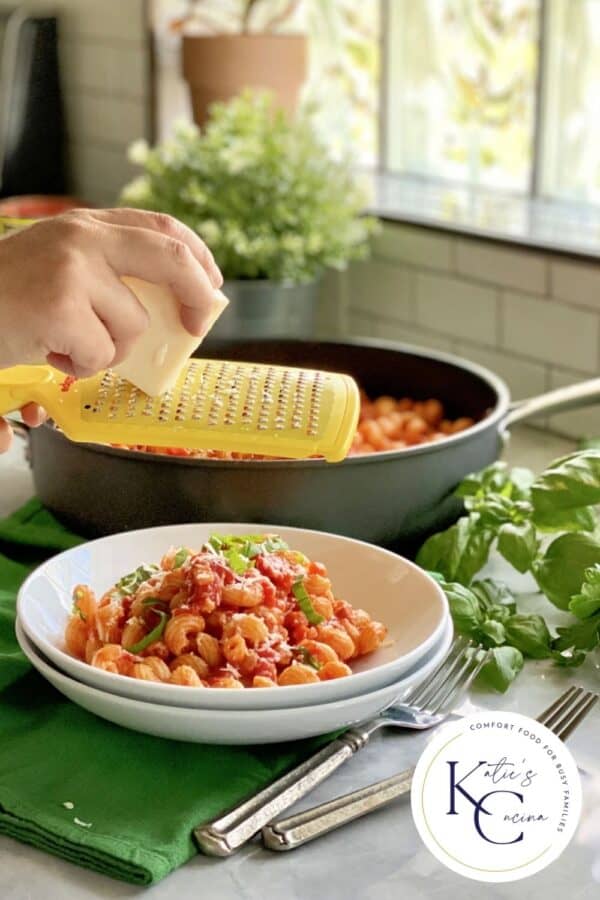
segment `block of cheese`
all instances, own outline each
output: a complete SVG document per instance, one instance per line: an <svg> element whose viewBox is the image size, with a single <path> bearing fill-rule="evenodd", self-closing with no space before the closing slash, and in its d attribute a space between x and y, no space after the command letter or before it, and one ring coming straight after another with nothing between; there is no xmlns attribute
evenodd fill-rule
<svg viewBox="0 0 600 900"><path fill-rule="evenodd" d="M126 276L121 279L133 292L149 313L150 325L135 343L128 357L114 368L117 373L151 396L158 396L173 387L184 364L201 342L198 337L190 334L181 323L178 301L168 286L152 283L136 278ZM228 304L228 300L219 290L215 290L208 332Z"/></svg>

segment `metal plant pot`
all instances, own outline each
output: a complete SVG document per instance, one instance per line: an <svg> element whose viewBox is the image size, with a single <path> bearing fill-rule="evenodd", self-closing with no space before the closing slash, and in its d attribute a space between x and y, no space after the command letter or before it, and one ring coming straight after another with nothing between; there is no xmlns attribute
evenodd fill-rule
<svg viewBox="0 0 600 900"><path fill-rule="evenodd" d="M314 336L316 311L319 296L320 278L301 285L265 280L252 280L226 281L222 289L230 301L229 306L214 326L206 340L207 344L214 339L265 339L277 337L298 338L310 338Z"/></svg>

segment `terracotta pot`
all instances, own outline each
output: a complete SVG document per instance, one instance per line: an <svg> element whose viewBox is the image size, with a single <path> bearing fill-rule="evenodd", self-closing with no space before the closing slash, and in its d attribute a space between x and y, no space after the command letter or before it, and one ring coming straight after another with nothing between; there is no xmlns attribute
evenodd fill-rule
<svg viewBox="0 0 600 900"><path fill-rule="evenodd" d="M183 73L190 86L195 123L202 125L207 121L207 110L211 103L218 101L226 101L237 95L246 87L269 90L274 93L280 106L288 112L293 112L297 104L299 93L306 76L306 38L302 35L245 34L241 35L183 36Z"/></svg>

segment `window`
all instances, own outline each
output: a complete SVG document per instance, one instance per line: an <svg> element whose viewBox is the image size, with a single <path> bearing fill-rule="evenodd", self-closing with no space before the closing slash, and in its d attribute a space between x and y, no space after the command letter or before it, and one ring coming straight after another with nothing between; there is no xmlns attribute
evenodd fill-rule
<svg viewBox="0 0 600 900"><path fill-rule="evenodd" d="M381 148L381 167L396 173L439 178L458 183L570 201L598 204L600 200L600 0L383 0L386 13L385 72L384 141Z"/></svg>
<svg viewBox="0 0 600 900"><path fill-rule="evenodd" d="M278 31L304 31L309 41L309 77L304 96L314 106L317 126L333 153L351 153L357 164L444 184L481 187L508 194L600 205L600 0L314 0L272 0L255 4L253 26L258 30L276 14ZM178 42L165 23L194 3L210 29L236 31L244 0L153 0L161 61L161 31L165 73L176 71ZM159 116L161 137L169 129L176 103L175 90ZM187 107L187 95L179 82L179 112Z"/></svg>
<svg viewBox="0 0 600 900"><path fill-rule="evenodd" d="M389 3L388 80L386 119L386 167L392 171L443 178L491 187L525 191L530 183L534 141L535 100L538 65L537 45L539 0L397 0Z"/></svg>

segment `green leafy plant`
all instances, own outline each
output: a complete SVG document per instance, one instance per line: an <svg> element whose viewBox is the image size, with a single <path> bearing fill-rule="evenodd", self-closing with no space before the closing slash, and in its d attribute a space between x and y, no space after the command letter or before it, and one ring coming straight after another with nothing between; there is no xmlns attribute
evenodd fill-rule
<svg viewBox="0 0 600 900"><path fill-rule="evenodd" d="M276 108L269 93L247 91L228 103L213 105L210 120L203 133L192 126L179 126L173 138L150 150L142 141L131 147L130 156L146 173L129 184L122 193L122 204L170 213L194 229L209 245L226 279L269 279L298 283L316 278L326 267L343 268L348 260L367 256L369 235L377 228L374 220L360 215L366 200L348 163L333 162L311 128L310 113L305 111L292 120Z"/></svg>
<svg viewBox="0 0 600 900"><path fill-rule="evenodd" d="M491 659L481 671L485 682L504 692L523 666L523 658L552 659L560 666L577 666L600 645L600 524L595 506L600 502L600 449L590 449L556 460L536 480L529 470L508 467L500 461L464 479L455 493L464 500L466 514L449 528L428 538L416 557L420 566L433 571L447 594L456 630L491 649ZM490 580L474 580L487 561L494 547L520 573L530 572L542 592L554 606L577 617L573 623L557 628L553 637L542 616L517 611L517 600L504 584Z"/></svg>

